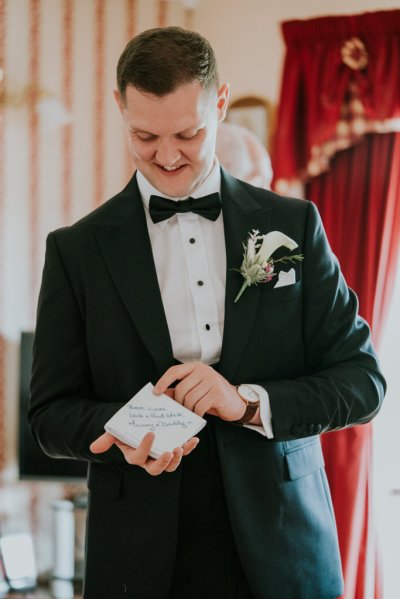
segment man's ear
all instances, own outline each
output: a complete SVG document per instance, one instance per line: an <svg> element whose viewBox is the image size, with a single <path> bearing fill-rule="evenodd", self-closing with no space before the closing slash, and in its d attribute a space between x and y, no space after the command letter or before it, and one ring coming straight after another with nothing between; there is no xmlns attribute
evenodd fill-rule
<svg viewBox="0 0 400 599"><path fill-rule="evenodd" d="M113 91L113 95L119 109L119 110L121 113L122 114L124 107L124 102L119 91L120 90L114 89Z"/></svg>
<svg viewBox="0 0 400 599"><path fill-rule="evenodd" d="M227 110L229 98L229 83L225 83L220 86L218 91L217 100L218 118L218 122L222 122L225 118Z"/></svg>

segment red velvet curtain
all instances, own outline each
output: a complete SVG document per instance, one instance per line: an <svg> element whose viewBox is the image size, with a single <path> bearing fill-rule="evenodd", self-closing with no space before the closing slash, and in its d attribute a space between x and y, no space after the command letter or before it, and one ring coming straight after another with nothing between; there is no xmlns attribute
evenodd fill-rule
<svg viewBox="0 0 400 599"><path fill-rule="evenodd" d="M358 15L327 17L283 23L282 28L287 48L272 157L275 189L285 189L278 183L307 182L306 196L317 204L334 251L338 257L348 283L359 296L361 313L372 326L373 338L378 344L393 285L400 244L400 133L367 133L371 131L399 131L400 101L400 9ZM379 568L377 564L371 501L372 424L323 435L322 439L327 472L335 508L345 580L344 599L381 599L382 593ZM316 172L309 168L317 162ZM379 128L384 123L390 127Z"/></svg>
<svg viewBox="0 0 400 599"><path fill-rule="evenodd" d="M336 155L331 164L330 171L311 180L307 187L306 196L318 205L333 251L339 259L346 281L357 293L360 304L360 312L372 326L373 336L377 342L384 322L384 318L394 281L400 244L400 133L366 135L361 143ZM379 576L379 568L375 567L376 551L371 498L372 425L368 424L324 435L322 441L327 473L331 488L337 521L345 581L345 599L380 599L382 594Z"/></svg>
<svg viewBox="0 0 400 599"><path fill-rule="evenodd" d="M320 212L330 243L339 260L348 284L356 291L360 304L360 313L371 325L374 341L378 346L394 282L394 277L399 253L400 235L400 133L374 134L365 136L360 143L349 149L338 153L331 163L329 172L311 179L306 188L306 197L316 203Z"/></svg>
<svg viewBox="0 0 400 599"><path fill-rule="evenodd" d="M303 175L307 164L313 157L313 149L336 136L336 126L341 116L341 110L351 84L356 85L365 111L366 118L373 121L398 118L400 114L400 10L390 10L358 15L323 17L302 21L296 20L283 23L282 30L287 48L284 66L273 155L274 179L293 180ZM352 54L353 62L346 63L344 55L346 43L357 38L364 47L366 63L363 67L360 51L355 44Z"/></svg>

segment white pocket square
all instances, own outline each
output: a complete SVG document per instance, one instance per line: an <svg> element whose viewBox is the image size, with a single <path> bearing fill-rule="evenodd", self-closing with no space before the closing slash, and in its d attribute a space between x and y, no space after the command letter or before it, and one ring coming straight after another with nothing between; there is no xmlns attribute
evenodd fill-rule
<svg viewBox="0 0 400 599"><path fill-rule="evenodd" d="M289 272L281 271L279 272L278 276L278 280L276 284L275 283L274 288L292 285L296 282L296 278L295 269L293 268L288 271Z"/></svg>

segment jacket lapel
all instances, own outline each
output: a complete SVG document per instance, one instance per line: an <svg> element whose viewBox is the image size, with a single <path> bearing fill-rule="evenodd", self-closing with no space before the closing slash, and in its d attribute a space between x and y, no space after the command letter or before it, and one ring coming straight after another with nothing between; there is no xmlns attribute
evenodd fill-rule
<svg viewBox="0 0 400 599"><path fill-rule="evenodd" d="M114 198L115 208L112 217L95 225L95 235L111 278L138 332L153 358L160 374L164 373L174 362L172 347L160 291L148 233L146 219L135 176L122 193ZM233 303L244 279L238 272L243 258L243 245L252 229L260 229L261 233L267 233L270 227L270 209L259 203L240 182L221 169L224 227L227 265L224 328L219 370L229 380L233 381L236 368L243 353L255 319L259 296L255 288L247 289L238 302Z"/></svg>
<svg viewBox="0 0 400 599"><path fill-rule="evenodd" d="M234 301L243 281L241 274L235 270L240 268L243 258L243 243L247 240L249 232L258 228L262 234L267 233L270 228L271 210L258 202L253 195L249 194L245 186L222 169L222 197L227 266L224 327L222 347L219 366L219 371L231 382L235 380L235 371L246 346L248 337L255 323L256 311L260 295L257 288L248 288L236 304Z"/></svg>
<svg viewBox="0 0 400 599"><path fill-rule="evenodd" d="M111 278L138 332L153 358L160 374L164 373L174 362L170 337L158 283L144 211L135 176L122 193L112 200L115 204L112 221L95 224L95 235Z"/></svg>

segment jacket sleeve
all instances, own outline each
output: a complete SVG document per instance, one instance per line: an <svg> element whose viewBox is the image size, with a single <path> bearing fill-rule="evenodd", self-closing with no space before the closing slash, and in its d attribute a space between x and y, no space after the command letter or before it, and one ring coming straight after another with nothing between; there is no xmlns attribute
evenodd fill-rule
<svg viewBox="0 0 400 599"><path fill-rule="evenodd" d="M37 321L34 339L30 405L28 416L34 437L44 452L51 457L72 458L110 463L123 462L123 455L115 446L103 454L95 455L90 452L89 447L90 443L104 432L104 424L123 404L116 402L103 402L94 400L93 395L90 364L87 352L84 315L70 283L57 246L56 233L48 235L45 263L38 305Z"/></svg>
<svg viewBox="0 0 400 599"><path fill-rule="evenodd" d="M371 420L379 411L386 387L371 341L369 326L358 314L358 301L353 291L347 287L337 261L330 248L316 207L309 203L304 245L302 314L303 348L307 366L305 375L292 379L271 380L259 383L267 390L270 399L274 435L276 440L286 440L365 423ZM367 265L360 264L360 268L367 268Z"/></svg>

